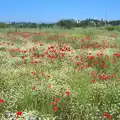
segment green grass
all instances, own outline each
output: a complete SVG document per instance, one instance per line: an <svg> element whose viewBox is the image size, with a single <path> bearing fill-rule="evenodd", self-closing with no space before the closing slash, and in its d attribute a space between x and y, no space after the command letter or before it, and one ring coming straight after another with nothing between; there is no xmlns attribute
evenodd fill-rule
<svg viewBox="0 0 120 120"><path fill-rule="evenodd" d="M102 44L101 40L106 40L109 44L113 44L115 40L119 46L119 40L120 38L118 32L114 31L101 30L97 28L88 28L84 29L65 30L59 29L20 29L16 30L24 34L23 32L29 32L30 38L23 38L23 36L18 36L16 41L13 36L11 41L6 38L1 38L0 43L2 44L0 47L0 98L5 101L0 105L0 112L2 115L7 111L15 113L19 111L30 113L35 111L35 114L39 116L44 115L50 114L53 116L58 116L57 120L61 119L64 120L99 120L103 118L105 120L110 119L104 116L105 113L109 113L110 116L112 116L113 120L120 120L120 88L119 84L120 72L120 58L117 58L116 63L117 64L113 64L113 60L114 58L113 54L117 51L119 52L119 48L110 48L103 50L103 54L100 59L95 55L101 50L98 48L82 48L82 51L80 51L80 47L89 44L97 42ZM0 32L5 35L10 32L14 33L16 29L10 28L12 29L0 29ZM54 55L54 56L58 53L58 57L51 59L46 55L42 60L41 54L45 54L47 50L49 55ZM106 74L112 77L112 73L117 75L105 80L101 80L99 76L104 74ZM60 98L57 104L58 110L54 112L54 107L52 104L56 98ZM26 53L15 50L10 52L9 50L19 48L22 50L28 50L32 49L31 51ZM96 57L92 60L88 59L86 52L91 51L91 55ZM103 68L100 64L101 60L104 60L108 68ZM46 35L33 35L34 32L44 32ZM54 40L54 36L60 34L66 34L64 38L60 38L58 35ZM63 58L60 52L60 48L64 48L64 52L65 56ZM89 35L91 37L93 42L92 42L84 37ZM117 38L108 37L112 34L117 34ZM88 64L94 64L97 60L98 64L88 67L87 68ZM92 71L96 72L96 76L89 75ZM52 44L55 51L48 49ZM110 57L109 61L105 56L105 54ZM68 45L62 45L62 42L68 43ZM66 95L66 91L70 92L69 96ZM41 76L40 72L42 72L46 75ZM33 54L37 52L38 58ZM24 56L26 60L22 59L21 56ZM37 64L30 63L37 61ZM14 46L10 45L14 42L15 44ZM77 62L82 62L78 66ZM37 73L33 76L32 72ZM34 57L34 60L32 61L31 57ZM80 37L78 38L75 41L75 37ZM84 42L80 43L83 38ZM72 40L68 39L72 36ZM7 44L8 40L11 44ZM43 46L39 45L43 42ZM51 84L51 88L47 87ZM35 86L35 90L31 89ZM75 56L80 56L76 59ZM48 39L50 35L52 38ZM56 41L59 43L55 45ZM74 44L70 44L71 41ZM50 78L46 76L52 76ZM94 79L97 82L93 82ZM33 49L33 47L38 49ZM2 43L5 42L5 44Z"/></svg>

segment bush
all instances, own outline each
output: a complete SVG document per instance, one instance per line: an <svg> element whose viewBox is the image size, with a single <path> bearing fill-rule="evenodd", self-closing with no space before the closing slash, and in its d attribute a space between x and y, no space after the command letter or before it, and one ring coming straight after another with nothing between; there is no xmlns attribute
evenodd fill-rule
<svg viewBox="0 0 120 120"><path fill-rule="evenodd" d="M120 31L120 26L115 26L115 28L114 26L115 30Z"/></svg>
<svg viewBox="0 0 120 120"><path fill-rule="evenodd" d="M66 28L70 29L74 27L75 27L76 22L74 21L76 20L71 19L63 20L65 19L58 21L57 24L59 26L63 28L63 27Z"/></svg>
<svg viewBox="0 0 120 120"><path fill-rule="evenodd" d="M113 26L106 26L105 29L107 29L108 31L112 31L116 28Z"/></svg>
<svg viewBox="0 0 120 120"><path fill-rule="evenodd" d="M120 26L106 26L105 29L107 29L109 31L114 31L112 30L120 31Z"/></svg>

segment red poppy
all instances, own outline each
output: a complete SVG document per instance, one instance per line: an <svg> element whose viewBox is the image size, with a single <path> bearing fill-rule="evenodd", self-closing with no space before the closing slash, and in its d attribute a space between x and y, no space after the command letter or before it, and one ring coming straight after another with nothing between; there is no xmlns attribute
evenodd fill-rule
<svg viewBox="0 0 120 120"><path fill-rule="evenodd" d="M54 107L54 111L57 111L58 109L58 107Z"/></svg>
<svg viewBox="0 0 120 120"><path fill-rule="evenodd" d="M34 57L38 56L37 55L37 53L34 53Z"/></svg>
<svg viewBox="0 0 120 120"><path fill-rule="evenodd" d="M46 77L51 78L53 77L49 75Z"/></svg>
<svg viewBox="0 0 120 120"><path fill-rule="evenodd" d="M79 56L76 56L73 58L78 59Z"/></svg>
<svg viewBox="0 0 120 120"><path fill-rule="evenodd" d="M96 83L96 80L92 80L93 83Z"/></svg>
<svg viewBox="0 0 120 120"><path fill-rule="evenodd" d="M36 75L36 72L30 72L34 75Z"/></svg>
<svg viewBox="0 0 120 120"><path fill-rule="evenodd" d="M79 61L77 61L76 64L79 65L82 63Z"/></svg>
<svg viewBox="0 0 120 120"><path fill-rule="evenodd" d="M40 58L39 54L38 56L37 54L37 58Z"/></svg>
<svg viewBox="0 0 120 120"><path fill-rule="evenodd" d="M22 113L21 111L20 111L15 114L18 116L20 115L21 117Z"/></svg>
<svg viewBox="0 0 120 120"><path fill-rule="evenodd" d="M117 74L112 74L112 77L115 77L116 75Z"/></svg>
<svg viewBox="0 0 120 120"><path fill-rule="evenodd" d="M55 98L56 102L60 101L59 100L59 98Z"/></svg>
<svg viewBox="0 0 120 120"><path fill-rule="evenodd" d="M50 56L50 55L48 56L52 59L54 59L54 55Z"/></svg>
<svg viewBox="0 0 120 120"><path fill-rule="evenodd" d="M115 53L114 56L120 57L120 53Z"/></svg>
<svg viewBox="0 0 120 120"><path fill-rule="evenodd" d="M103 68L108 68L108 66L105 66L105 65L101 63L100 66L105 67Z"/></svg>
<svg viewBox="0 0 120 120"><path fill-rule="evenodd" d="M109 76L105 75L101 75L98 77L102 80L110 79L109 78Z"/></svg>
<svg viewBox="0 0 120 120"><path fill-rule="evenodd" d="M109 67L104 65L104 66L102 67L107 68Z"/></svg>
<svg viewBox="0 0 120 120"><path fill-rule="evenodd" d="M50 83L48 86L48 88L51 88L52 87Z"/></svg>
<svg viewBox="0 0 120 120"><path fill-rule="evenodd" d="M14 46L14 43L12 43L12 46Z"/></svg>
<svg viewBox="0 0 120 120"><path fill-rule="evenodd" d="M1 105L4 101L4 100L0 98L0 103Z"/></svg>
<svg viewBox="0 0 120 120"><path fill-rule="evenodd" d="M23 59L26 57L22 56L20 57Z"/></svg>
<svg viewBox="0 0 120 120"><path fill-rule="evenodd" d="M37 88L34 86L33 85L32 90L35 90Z"/></svg>
<svg viewBox="0 0 120 120"><path fill-rule="evenodd" d="M104 116L110 119L112 119L112 115L111 117L108 113L105 113Z"/></svg>
<svg viewBox="0 0 120 120"><path fill-rule="evenodd" d="M66 91L66 95L69 96L70 95L70 91Z"/></svg>
<svg viewBox="0 0 120 120"><path fill-rule="evenodd" d="M88 56L89 60L91 60L95 58L95 56Z"/></svg>
<svg viewBox="0 0 120 120"><path fill-rule="evenodd" d="M40 46L43 46L43 44L40 44Z"/></svg>
<svg viewBox="0 0 120 120"><path fill-rule="evenodd" d="M42 58L46 57L44 56L46 55L42 54Z"/></svg>
<svg viewBox="0 0 120 120"><path fill-rule="evenodd" d="M99 63L97 62L99 61L97 61L93 63L94 65Z"/></svg>
<svg viewBox="0 0 120 120"><path fill-rule="evenodd" d="M65 55L65 53L62 53L62 57L66 56Z"/></svg>
<svg viewBox="0 0 120 120"><path fill-rule="evenodd" d="M52 105L56 106L57 104L57 102L53 102Z"/></svg>
<svg viewBox="0 0 120 120"><path fill-rule="evenodd" d="M100 61L103 63L106 61L102 60Z"/></svg>

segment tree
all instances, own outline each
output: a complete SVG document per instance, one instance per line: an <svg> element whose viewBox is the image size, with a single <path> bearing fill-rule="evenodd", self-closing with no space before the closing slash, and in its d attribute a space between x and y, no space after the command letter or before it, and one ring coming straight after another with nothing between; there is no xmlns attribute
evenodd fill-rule
<svg viewBox="0 0 120 120"><path fill-rule="evenodd" d="M61 27L63 28L67 28L70 29L76 26L74 25L77 24L75 20L71 19L65 19L67 20L63 19L59 21L56 23L56 24Z"/></svg>

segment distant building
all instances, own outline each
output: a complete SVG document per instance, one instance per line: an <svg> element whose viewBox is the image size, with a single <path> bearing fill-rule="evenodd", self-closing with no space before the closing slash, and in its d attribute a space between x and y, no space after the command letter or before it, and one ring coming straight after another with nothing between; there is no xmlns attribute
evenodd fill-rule
<svg viewBox="0 0 120 120"><path fill-rule="evenodd" d="M78 23L81 23L81 21L79 20L75 21Z"/></svg>

